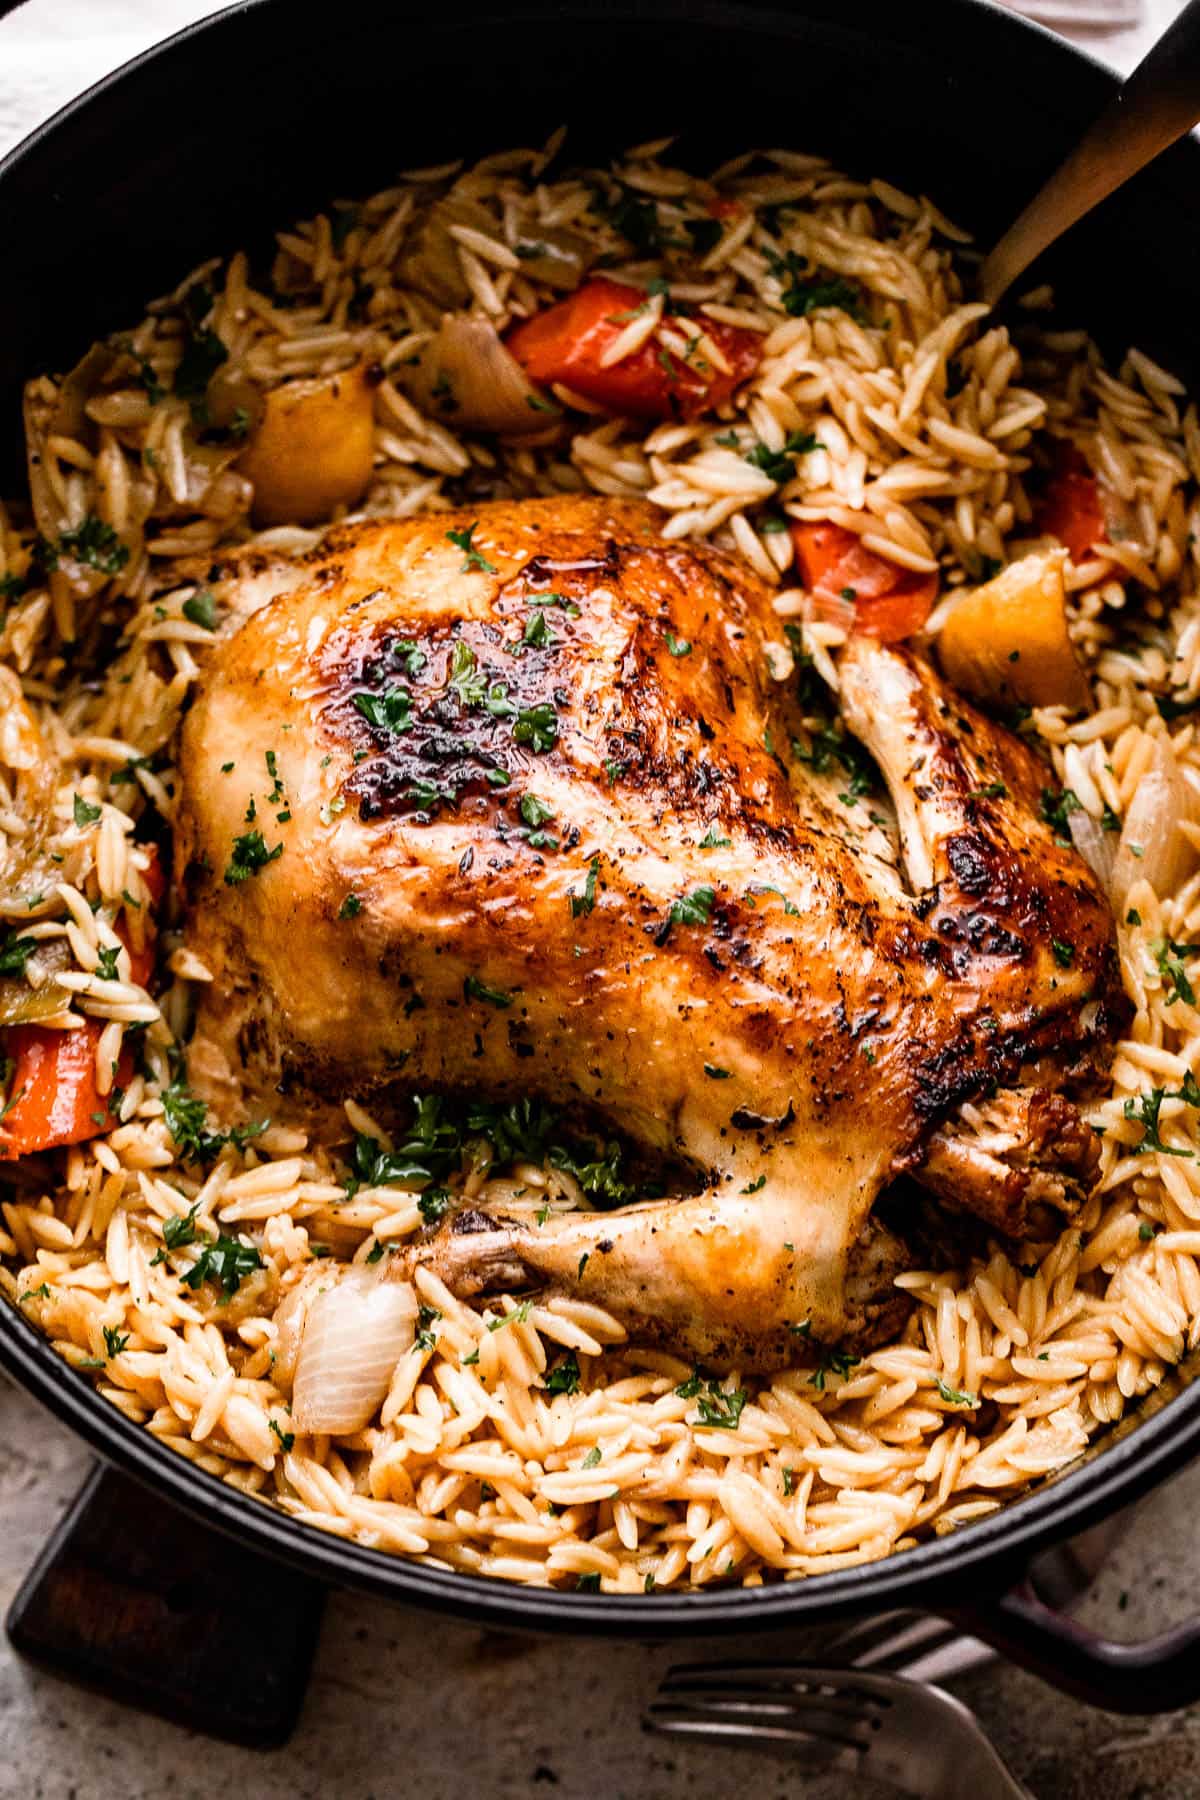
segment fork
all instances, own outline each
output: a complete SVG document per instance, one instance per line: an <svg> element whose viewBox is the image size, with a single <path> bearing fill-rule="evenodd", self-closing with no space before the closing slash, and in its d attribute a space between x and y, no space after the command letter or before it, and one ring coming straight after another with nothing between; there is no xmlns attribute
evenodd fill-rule
<svg viewBox="0 0 1200 1800"><path fill-rule="evenodd" d="M923 1800L1034 1800L1029 1791L1013 1778L968 1707L940 1688L857 1669L768 1663L682 1665L669 1670L646 1716L645 1725L655 1732L800 1753L812 1746L834 1751L833 1764L875 1777Z"/></svg>

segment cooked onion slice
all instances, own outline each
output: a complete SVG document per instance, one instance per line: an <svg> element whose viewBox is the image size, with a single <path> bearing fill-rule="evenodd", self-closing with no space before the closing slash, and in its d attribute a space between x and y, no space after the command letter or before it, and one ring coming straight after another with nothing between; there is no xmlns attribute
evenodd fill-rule
<svg viewBox="0 0 1200 1800"><path fill-rule="evenodd" d="M1068 815L1068 825L1074 846L1098 878L1107 894L1111 895L1116 855L1116 834L1104 831L1098 821L1080 807Z"/></svg>
<svg viewBox="0 0 1200 1800"><path fill-rule="evenodd" d="M0 664L0 764L14 796L16 816L27 822L24 835L0 833L0 885L8 895L52 885L62 877L43 859L43 846L51 825L51 809L60 774L60 762L23 695L20 680L12 670Z"/></svg>
<svg viewBox="0 0 1200 1800"><path fill-rule="evenodd" d="M1067 631L1064 578L1067 552L1057 548L1033 554L1009 565L990 581L949 602L940 622L931 619L930 630L937 630L938 658L949 681L976 698L1014 701L1036 706L1063 705L1076 710L1090 705L1090 688Z"/></svg>
<svg viewBox="0 0 1200 1800"><path fill-rule="evenodd" d="M372 1269L353 1267L338 1282L317 1294L307 1312L295 1378L292 1412L294 1427L304 1433L350 1433L364 1428L385 1396L398 1360L413 1345L418 1308L413 1288Z"/></svg>
<svg viewBox="0 0 1200 1800"><path fill-rule="evenodd" d="M1200 801L1184 776L1168 741L1156 738L1150 764L1140 778L1127 811L1113 870L1112 897L1118 920L1124 916L1126 898L1132 886L1142 878L1161 896L1168 896L1181 885L1196 864L1197 852L1180 825L1200 818Z"/></svg>
<svg viewBox="0 0 1200 1800"><path fill-rule="evenodd" d="M433 416L443 417L453 429L465 428L512 436L542 430L559 409L543 397L487 319L446 316L435 339L426 348L419 361L404 372L406 389L422 408Z"/></svg>
<svg viewBox="0 0 1200 1800"><path fill-rule="evenodd" d="M363 497L371 478L374 444L374 390L364 365L332 374L295 379L265 393L262 414L236 466L254 487L252 517L256 526L320 523L339 505L353 506Z"/></svg>
<svg viewBox="0 0 1200 1800"><path fill-rule="evenodd" d="M594 257L593 247L586 237L560 226L536 226L518 240L517 254L521 262L523 274L564 292L574 291Z"/></svg>

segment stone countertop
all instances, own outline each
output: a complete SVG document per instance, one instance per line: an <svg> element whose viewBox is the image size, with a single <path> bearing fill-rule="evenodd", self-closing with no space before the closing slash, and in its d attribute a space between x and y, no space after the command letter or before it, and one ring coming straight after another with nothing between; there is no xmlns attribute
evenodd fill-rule
<svg viewBox="0 0 1200 1800"><path fill-rule="evenodd" d="M459 1800L506 1800L543 1794L556 1800L722 1800L752 1780L757 1800L881 1800L893 1790L853 1776L807 1774L798 1761L647 1737L640 1728L642 1708L670 1663L729 1656L818 1656L819 1640L810 1633L665 1645L503 1635L347 1594L329 1601L301 1724L285 1749L263 1753L228 1747L106 1701L31 1669L0 1643L0 1794L31 1800L201 1800L232 1790L259 1800ZM995 1663L953 1684L974 1709L1011 1766L1040 1800L1189 1800L1200 1792L1200 1709L1146 1721L1097 1712L1052 1692L1024 1672ZM1200 1507L1200 1466L1149 1497L1079 1611L1086 1623L1119 1636L1147 1636L1200 1608L1200 1559L1194 1551L1194 1522ZM0 1385L0 1608L7 1608L25 1572L86 1474L89 1455L68 1432L19 1391Z"/></svg>
<svg viewBox="0 0 1200 1800"><path fill-rule="evenodd" d="M854 1777L813 1774L795 1761L645 1737L639 1725L642 1708L671 1661L721 1655L816 1655L813 1636L691 1642L676 1646L503 1636L353 1596L335 1595L329 1603L300 1727L285 1749L265 1754L230 1748L108 1702L30 1669L0 1642L0 1794L39 1800L203 1800L237 1790L259 1800L384 1800L403 1793L427 1800L505 1800L543 1793L569 1800L680 1800L697 1792L717 1799L753 1781L756 1796L838 1800L893 1791ZM954 1684L1038 1800L1188 1800L1200 1792L1200 1706L1168 1717L1140 1721L1096 1712L1052 1692L1019 1670L993 1664ZM74 93L163 35L215 9L203 0L32 0L0 25L0 154ZM1121 1637L1146 1636L1200 1608L1200 1558L1192 1545L1200 1492L1200 1467L1153 1495L1142 1507L1080 1612L1087 1623ZM0 1607L7 1608L32 1560L88 1472L88 1452L22 1393L0 1382ZM1149 0L1141 27L1079 40L1120 67L1129 68L1174 10L1173 0Z"/></svg>

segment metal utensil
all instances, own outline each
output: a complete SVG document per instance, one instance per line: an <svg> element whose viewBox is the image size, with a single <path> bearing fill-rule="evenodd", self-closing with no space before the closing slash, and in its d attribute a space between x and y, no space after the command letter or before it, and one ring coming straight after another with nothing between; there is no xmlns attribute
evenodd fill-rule
<svg viewBox="0 0 1200 1800"><path fill-rule="evenodd" d="M985 259L979 274L982 299L993 305L1048 245L1200 121L1200 0L1191 0L1122 86L1116 96Z"/></svg>
<svg viewBox="0 0 1200 1800"><path fill-rule="evenodd" d="M1032 1800L1031 1793L1012 1777L969 1708L943 1690L897 1677L852 1669L773 1664L711 1664L678 1667L669 1671L645 1718L648 1728L661 1733L801 1753L812 1746L835 1749L834 1764L879 1779L923 1800Z"/></svg>

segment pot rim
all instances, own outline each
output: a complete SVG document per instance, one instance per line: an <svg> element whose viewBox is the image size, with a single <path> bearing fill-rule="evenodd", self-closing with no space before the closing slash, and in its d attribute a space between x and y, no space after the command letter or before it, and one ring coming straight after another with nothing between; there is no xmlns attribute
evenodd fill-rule
<svg viewBox="0 0 1200 1800"><path fill-rule="evenodd" d="M875 1562L770 1585L629 1596L567 1592L436 1567L330 1534L223 1483L133 1423L53 1351L48 1339L11 1303L0 1327L0 1367L106 1460L200 1522L329 1584L398 1599L430 1610L513 1629L666 1637L780 1628L854 1611L963 1602L962 1576L973 1577L972 1602L1001 1594L1040 1547L1084 1529L1178 1471L1200 1447L1200 1383L1131 1415L1123 1431L1098 1438L1081 1460L977 1521ZM1030 55L1057 61L1064 75L1063 116L1084 117L1117 85L1113 72L1091 55L991 0L923 0L922 27L932 37L939 15L959 20L973 13L984 32L1024 38ZM198 34L235 30L277 4L279 0L241 0L165 38L98 81L41 124L0 160L0 184L80 115L108 103L114 91L171 57L183 57ZM599 0L518 0L517 10L596 20L597 12L641 22L679 18L788 27L789 11L772 0ZM895 27L892 0L857 0L856 12ZM808 0L808 12L838 17L843 0ZM500 11L499 0L468 0L463 9L485 14ZM1200 142L1189 142L1192 179L1200 177ZM297 0L305 10L324 12L323 0Z"/></svg>

